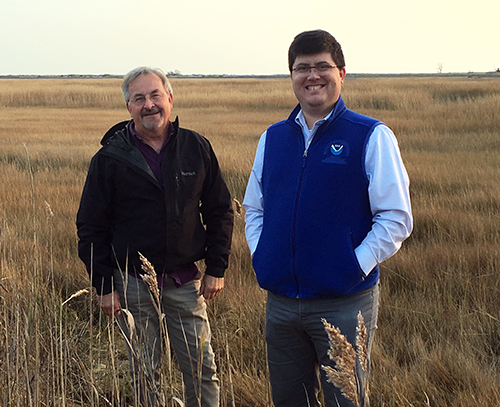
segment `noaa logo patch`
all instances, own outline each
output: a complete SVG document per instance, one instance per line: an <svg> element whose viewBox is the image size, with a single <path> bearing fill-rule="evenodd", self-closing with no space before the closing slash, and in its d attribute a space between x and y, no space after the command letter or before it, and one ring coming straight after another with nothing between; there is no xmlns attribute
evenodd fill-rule
<svg viewBox="0 0 500 407"><path fill-rule="evenodd" d="M337 156L341 154L344 148L344 145L340 143L335 143L330 146L330 150L333 155Z"/></svg>
<svg viewBox="0 0 500 407"><path fill-rule="evenodd" d="M346 140L338 139L336 140L332 140L328 143L325 143L322 162L326 164L332 164L345 165L348 158L350 154L350 149L349 144Z"/></svg>

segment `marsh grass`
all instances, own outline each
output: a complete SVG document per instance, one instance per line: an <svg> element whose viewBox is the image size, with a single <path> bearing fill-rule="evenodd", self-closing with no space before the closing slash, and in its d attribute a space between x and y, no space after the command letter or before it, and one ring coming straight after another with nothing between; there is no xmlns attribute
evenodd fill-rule
<svg viewBox="0 0 500 407"><path fill-rule="evenodd" d="M334 362L334 366L320 366L325 372L327 377L327 381L341 390L342 395L352 402L356 407L360 407L360 400L363 390L360 386L357 377L357 359L361 359L360 352L352 346L338 328L333 326L324 319L322 320L329 339L329 345L328 356Z"/></svg>
<svg viewBox="0 0 500 407"><path fill-rule="evenodd" d="M373 347L370 385L372 406L500 406L500 212L500 81L487 79L433 78L347 79L343 93L347 106L385 121L396 133L410 177L416 229L398 254L381 265L381 310ZM77 256L74 220L90 157L97 151L102 134L115 123L128 118L120 92L120 81L116 80L0 80L0 215L0 406L124 406L132 403L127 358L120 332L96 308L94 294L81 294L62 305L72 294L88 287L88 277ZM212 143L234 198L241 203L260 134L272 123L286 118L295 103L288 79L237 80L174 79L174 114L179 114L181 125L202 132ZM264 335L265 293L257 287L244 237L244 219L236 217L232 254L224 291L208 305L222 389L222 406L262 407L271 405L267 374ZM182 389L180 376L174 361L172 382L175 389ZM54 215L48 216L46 202Z"/></svg>

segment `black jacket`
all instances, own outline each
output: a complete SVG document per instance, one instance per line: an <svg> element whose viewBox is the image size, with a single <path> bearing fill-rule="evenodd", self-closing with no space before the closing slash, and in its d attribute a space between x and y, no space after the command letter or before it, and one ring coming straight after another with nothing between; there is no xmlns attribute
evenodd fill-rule
<svg viewBox="0 0 500 407"><path fill-rule="evenodd" d="M231 197L221 174L216 156L208 140L195 132L179 127L177 119L174 124L176 131L167 144L162 163L164 186L159 184L142 154L130 139L129 122L122 122L111 128L101 140L102 148L92 157L77 216L78 244L79 255L92 278L92 284L100 295L111 293L113 289L112 280L113 270L119 267L123 270L141 270L141 264L137 253L141 252L154 266L157 273L167 273L204 258L206 265L206 274L222 278L227 267L233 226L233 214Z"/></svg>

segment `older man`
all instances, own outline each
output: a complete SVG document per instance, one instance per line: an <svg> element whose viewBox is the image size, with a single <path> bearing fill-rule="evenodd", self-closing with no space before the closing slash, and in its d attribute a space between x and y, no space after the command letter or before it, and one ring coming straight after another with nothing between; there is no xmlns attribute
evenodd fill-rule
<svg viewBox="0 0 500 407"><path fill-rule="evenodd" d="M379 301L379 263L395 253L412 230L408 177L402 161L396 140L391 130L379 121L348 110L340 95L346 72L343 53L339 43L328 32L316 30L300 33L289 47L289 66L293 90L299 103L288 119L270 126L260 139L244 202L246 213L246 234L259 284L268 291L266 318L266 335L269 368L273 399L276 407L318 406L318 366L331 364L327 354L329 345L322 318L339 328L351 343L355 343L358 312L362 312L368 331L368 352L375 331ZM320 372L326 406L353 406L336 387L326 382L325 372Z"/></svg>
<svg viewBox="0 0 500 407"><path fill-rule="evenodd" d="M101 308L106 315L117 318L127 337L132 382L139 404L152 407L158 403L161 344L161 313L165 314L168 334L183 374L188 406L218 406L219 390L213 351L210 344L210 330L204 299L214 298L224 288L224 275L228 262L233 223L232 203L228 189L222 177L216 157L208 140L193 131L179 127L178 120L170 121L173 104L173 93L168 79L161 70L141 66L125 75L122 88L131 120L117 124L108 131L100 143L104 146L92 158L77 217L80 257L86 266L98 295ZM140 252L156 269L160 298L160 310L154 305L148 286L142 282ZM121 309L126 309L133 315L137 329L136 336L129 329ZM194 262L204 258L206 266L203 277Z"/></svg>

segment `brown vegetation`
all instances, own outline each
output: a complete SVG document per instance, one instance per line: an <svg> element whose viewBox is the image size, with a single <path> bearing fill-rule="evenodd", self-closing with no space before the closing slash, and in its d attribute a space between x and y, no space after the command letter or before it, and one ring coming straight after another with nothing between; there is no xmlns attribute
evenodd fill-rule
<svg viewBox="0 0 500 407"><path fill-rule="evenodd" d="M342 93L348 107L384 120L397 134L410 177L416 230L397 255L382 265L381 308L372 356L370 388L372 406L500 406L500 146L500 80L494 79L412 78L348 79ZM119 330L100 314L90 294L79 291L88 288L88 277L77 256L74 220L90 157L98 148L102 134L117 121L128 119L117 79L0 80L0 214L0 405L5 406L123 406L130 401L126 355ZM212 140L233 196L241 202L259 136L269 124L285 118L295 103L288 79L174 79L174 113L180 116L181 125L197 130ZM266 369L264 330L265 294L256 284L244 235L244 218L237 217L231 262L224 291L209 306L223 392L223 406L271 406ZM174 372L174 387L180 390L180 377Z"/></svg>

